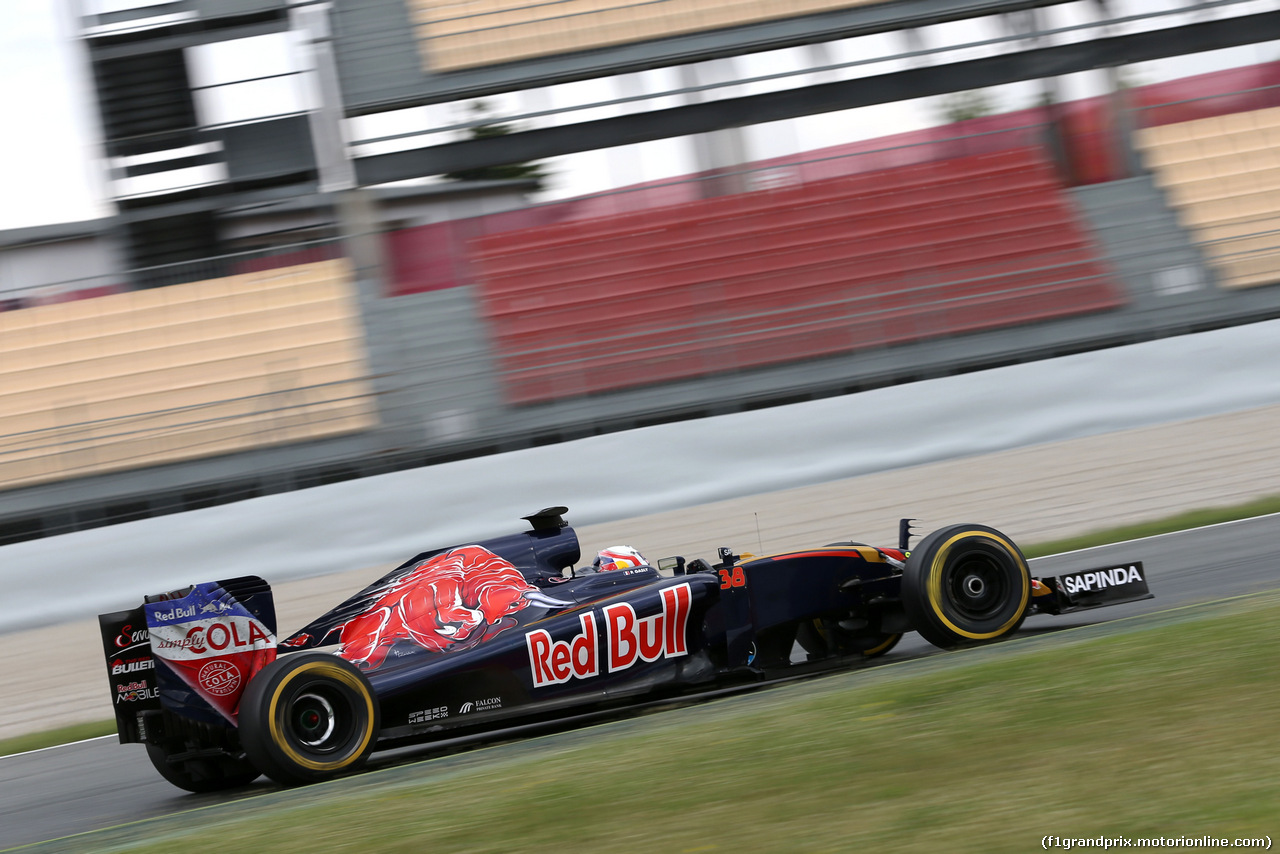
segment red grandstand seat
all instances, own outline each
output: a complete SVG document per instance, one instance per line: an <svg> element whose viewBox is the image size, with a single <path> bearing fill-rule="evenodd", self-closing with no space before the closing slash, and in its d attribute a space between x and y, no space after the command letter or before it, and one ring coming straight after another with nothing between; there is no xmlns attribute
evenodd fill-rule
<svg viewBox="0 0 1280 854"><path fill-rule="evenodd" d="M480 302L489 321L510 400L525 403L820 356L1118 307L1124 300L1042 154L1034 149L1015 149L838 177L808 184L487 236L477 242Z"/></svg>

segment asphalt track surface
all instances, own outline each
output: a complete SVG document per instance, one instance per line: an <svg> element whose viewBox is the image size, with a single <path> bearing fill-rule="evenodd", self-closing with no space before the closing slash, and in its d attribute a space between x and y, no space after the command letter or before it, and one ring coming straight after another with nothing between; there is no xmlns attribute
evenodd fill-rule
<svg viewBox="0 0 1280 854"><path fill-rule="evenodd" d="M71 835L169 815L277 790L277 786L262 779L241 791L197 796L176 789L156 774L139 745L120 746L113 737L0 758L0 850L60 839L47 850L85 851ZM1025 624L1020 635L1051 634L1055 631L1231 597L1280 589L1280 514L1033 560L1032 573L1040 576L1137 560L1144 560L1155 599L1061 617L1034 617ZM879 664L926 658L937 651L913 633ZM372 768L388 763L375 755ZM406 762L403 752L395 761Z"/></svg>

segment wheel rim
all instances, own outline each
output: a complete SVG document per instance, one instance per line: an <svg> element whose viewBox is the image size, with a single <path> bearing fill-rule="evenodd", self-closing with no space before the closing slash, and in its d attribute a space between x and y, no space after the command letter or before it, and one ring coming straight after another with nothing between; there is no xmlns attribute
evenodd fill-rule
<svg viewBox="0 0 1280 854"><path fill-rule="evenodd" d="M1009 582L1007 566L994 555L981 552L971 552L960 557L948 570L944 585L949 594L948 599L957 616L970 621L981 622L997 617L1008 606Z"/></svg>
<svg viewBox="0 0 1280 854"><path fill-rule="evenodd" d="M343 750L351 740L356 728L356 713L350 699L342 692L327 686L312 685L299 688L284 706L284 734L299 752L316 756L326 756Z"/></svg>
<svg viewBox="0 0 1280 854"><path fill-rule="evenodd" d="M293 719L291 729L301 743L313 748L322 748L335 731L336 727L335 713L332 704L319 694L309 693L298 698L290 710Z"/></svg>

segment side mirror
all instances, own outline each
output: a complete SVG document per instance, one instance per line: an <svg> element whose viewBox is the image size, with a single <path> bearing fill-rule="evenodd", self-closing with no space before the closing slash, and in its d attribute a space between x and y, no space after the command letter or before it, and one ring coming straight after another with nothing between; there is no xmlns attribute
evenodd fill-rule
<svg viewBox="0 0 1280 854"><path fill-rule="evenodd" d="M674 556L672 557L660 558L658 561L658 567L660 571L665 571L670 570L674 576L683 576L686 572L686 562L684 557L680 556Z"/></svg>

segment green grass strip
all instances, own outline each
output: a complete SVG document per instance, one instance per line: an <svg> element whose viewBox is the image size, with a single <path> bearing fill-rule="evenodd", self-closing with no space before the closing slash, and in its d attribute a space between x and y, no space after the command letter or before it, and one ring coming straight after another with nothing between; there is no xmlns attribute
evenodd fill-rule
<svg viewBox="0 0 1280 854"><path fill-rule="evenodd" d="M102 736L116 734L116 725L114 720L101 721L71 725L50 730L0 740L0 756L9 755Z"/></svg>
<svg viewBox="0 0 1280 854"><path fill-rule="evenodd" d="M1116 527L1074 537L1035 544L1022 549L1028 559L1164 534L1273 514L1280 513L1280 496L1271 496L1236 505L1194 510L1157 520Z"/></svg>

